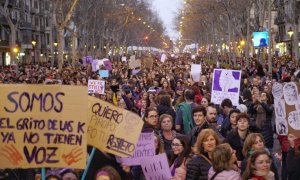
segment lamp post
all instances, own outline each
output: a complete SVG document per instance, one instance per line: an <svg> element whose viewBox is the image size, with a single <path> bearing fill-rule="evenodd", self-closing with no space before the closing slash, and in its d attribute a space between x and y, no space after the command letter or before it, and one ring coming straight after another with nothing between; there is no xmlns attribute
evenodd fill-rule
<svg viewBox="0 0 300 180"><path fill-rule="evenodd" d="M291 59L293 55L293 53L292 55L293 51L293 38L292 40L294 32L291 26L288 31L288 35L289 35L291 40L290 51Z"/></svg>
<svg viewBox="0 0 300 180"><path fill-rule="evenodd" d="M57 52L58 54L57 49L58 43L55 41L53 44L55 48L54 49L54 55L55 61L54 59L56 65L57 63Z"/></svg>
<svg viewBox="0 0 300 180"><path fill-rule="evenodd" d="M35 63L36 62L35 57L35 49L36 41L34 40L32 40L33 52L33 62Z"/></svg>

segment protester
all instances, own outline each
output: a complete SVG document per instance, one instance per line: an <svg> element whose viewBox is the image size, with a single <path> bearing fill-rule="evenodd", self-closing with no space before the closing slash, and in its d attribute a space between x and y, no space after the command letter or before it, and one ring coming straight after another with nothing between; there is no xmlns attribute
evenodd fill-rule
<svg viewBox="0 0 300 180"><path fill-rule="evenodd" d="M172 144L172 150L174 155L173 159L174 159L170 169L171 170L172 180L181 180L186 178L186 165L190 158L191 148L190 146L188 137L184 135L178 135L173 139Z"/></svg>
<svg viewBox="0 0 300 180"><path fill-rule="evenodd" d="M228 143L224 143L226 144L221 144L216 147L212 153L212 166L209 170L208 179L211 180L222 180L226 179L231 180L242 180L239 170L236 163L237 163L236 151L232 149Z"/></svg>
<svg viewBox="0 0 300 180"><path fill-rule="evenodd" d="M212 165L211 160L213 151L220 142L218 135L216 134L214 130L210 129L203 129L198 136L197 141L193 150L195 154L192 158L187 164L187 172L186 179L189 180L199 179L200 180L207 180L208 176L208 172L210 168Z"/></svg>
<svg viewBox="0 0 300 180"><path fill-rule="evenodd" d="M265 150L259 150L257 151L256 151L251 155L249 160L247 163L247 167L244 173L243 174L243 180L250 180L248 179L255 180L273 180L275 179L274 174L271 170L271 167L270 169L272 159L269 153Z"/></svg>

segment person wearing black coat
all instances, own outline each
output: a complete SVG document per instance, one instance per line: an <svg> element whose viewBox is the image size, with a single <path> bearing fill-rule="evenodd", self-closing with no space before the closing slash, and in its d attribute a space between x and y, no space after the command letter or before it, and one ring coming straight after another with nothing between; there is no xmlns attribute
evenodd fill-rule
<svg viewBox="0 0 300 180"><path fill-rule="evenodd" d="M211 166L212 166L211 159L211 155L216 146L220 143L219 137L218 136L214 130L210 129L203 129L200 133L197 139L194 149L195 154L189 162L188 162L186 166L187 170L186 176L186 180L207 180L208 178L208 172Z"/></svg>
<svg viewBox="0 0 300 180"><path fill-rule="evenodd" d="M249 116L245 113L239 113L236 119L237 121L237 128L232 130L227 136L227 137L224 141L225 143L229 143L233 150L234 149L236 152L236 154L239 165L244 158L245 158L242 152L243 148L244 142L246 138L249 133L249 126L250 120Z"/></svg>
<svg viewBox="0 0 300 180"><path fill-rule="evenodd" d="M171 107L171 97L168 95L161 95L159 99L159 105L155 108L157 108L158 114L160 117L163 114L168 114L172 116L173 122L172 122L174 127L175 127L175 123L174 121L176 118L176 114L175 110Z"/></svg>
<svg viewBox="0 0 300 180"><path fill-rule="evenodd" d="M300 149L299 142L300 138L296 139L298 138L294 135L289 133L288 138L290 145L290 147L287 154L287 172L288 180L300 180ZM295 141L298 141L298 146L296 144L295 146Z"/></svg>

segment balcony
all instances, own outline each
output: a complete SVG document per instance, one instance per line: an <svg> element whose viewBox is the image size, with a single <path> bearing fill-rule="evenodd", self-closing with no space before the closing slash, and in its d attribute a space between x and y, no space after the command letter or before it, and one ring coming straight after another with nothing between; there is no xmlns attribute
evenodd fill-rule
<svg viewBox="0 0 300 180"><path fill-rule="evenodd" d="M20 23L20 29L24 29L31 30L32 28L32 24L27 22L24 22Z"/></svg>
<svg viewBox="0 0 300 180"><path fill-rule="evenodd" d="M0 47L9 47L9 40L0 40Z"/></svg>

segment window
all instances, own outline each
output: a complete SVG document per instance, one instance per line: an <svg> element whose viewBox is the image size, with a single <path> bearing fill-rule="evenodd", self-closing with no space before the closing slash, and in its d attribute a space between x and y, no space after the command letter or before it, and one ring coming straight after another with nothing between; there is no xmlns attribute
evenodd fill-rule
<svg viewBox="0 0 300 180"><path fill-rule="evenodd" d="M38 17L35 17L35 25L38 26L39 26L39 21Z"/></svg>
<svg viewBox="0 0 300 180"><path fill-rule="evenodd" d="M46 37L47 45L51 44L50 43L50 36L47 32Z"/></svg>

